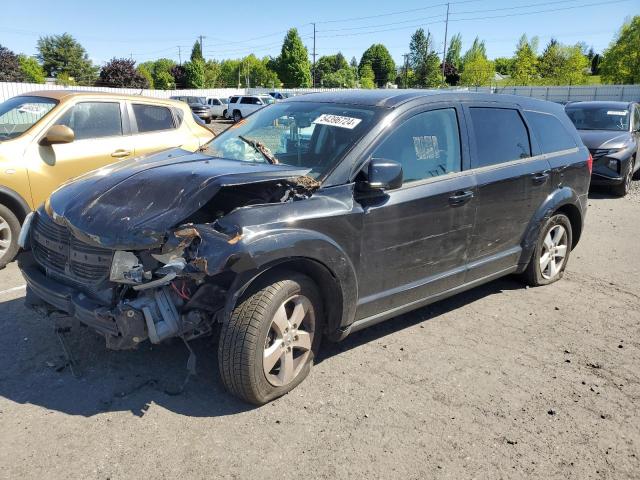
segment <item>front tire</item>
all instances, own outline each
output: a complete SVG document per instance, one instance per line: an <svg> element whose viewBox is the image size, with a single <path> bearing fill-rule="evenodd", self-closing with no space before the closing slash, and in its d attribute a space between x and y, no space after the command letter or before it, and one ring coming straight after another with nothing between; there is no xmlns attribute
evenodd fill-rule
<svg viewBox="0 0 640 480"><path fill-rule="evenodd" d="M12 211L5 206L0 204L0 268L4 268L6 264L13 260L19 249L18 243L17 242L21 227L18 219Z"/></svg>
<svg viewBox="0 0 640 480"><path fill-rule="evenodd" d="M293 272L276 275L267 275L255 288L245 295L233 311L228 323L224 325L221 334L218 352L219 367L223 383L230 393L252 404L262 405L289 392L303 381L309 373L314 357L318 350L321 337L322 304L316 284L306 276Z"/></svg>
<svg viewBox="0 0 640 480"><path fill-rule="evenodd" d="M631 183L634 176L634 159L630 159L628 163L628 170L624 178L623 182L610 188L613 194L619 197L623 197L627 195L631 187Z"/></svg>
<svg viewBox="0 0 640 480"><path fill-rule="evenodd" d="M242 118L242 113L241 115L240 111L237 110L233 112L233 120L235 123L239 122Z"/></svg>
<svg viewBox="0 0 640 480"><path fill-rule="evenodd" d="M541 229L532 257L526 269L523 273L523 277L526 283L532 286L540 286L549 284L561 279L569 259L572 242L572 231L571 224L567 216L563 214L556 214L547 220Z"/></svg>

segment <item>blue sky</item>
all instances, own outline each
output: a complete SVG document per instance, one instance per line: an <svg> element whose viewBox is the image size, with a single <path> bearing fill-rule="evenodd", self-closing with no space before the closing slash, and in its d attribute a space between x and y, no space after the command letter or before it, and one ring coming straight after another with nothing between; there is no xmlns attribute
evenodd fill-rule
<svg viewBox="0 0 640 480"><path fill-rule="evenodd" d="M311 52L313 27L310 22L316 22L317 35L316 49L319 56L340 51L349 59L353 56L359 59L363 51L372 43L383 43L388 47L397 63L402 63L402 54L407 52L411 33L421 26L431 31L440 51L444 37L444 17L446 9L442 0L407 0L392 2L329 0L311 2L282 0L277 2L211 2L196 0L180 2L160 0L149 2L114 0L106 2L69 1L31 0L26 4L5 0L0 11L0 43L18 53L35 54L39 35L69 32L82 43L95 63L101 64L113 57L132 57L138 61L166 57L178 60L178 45L182 50L182 59L187 58L197 35L204 35L205 58L237 58L254 51L258 56L278 54L285 31L296 25ZM553 36L563 43L583 41L601 52L608 45L625 19L640 12L640 0L537 0L505 2L493 0L461 0L450 2L449 36L458 32L462 34L465 50L476 35L485 40L489 57L510 56L521 33L540 37L540 49Z"/></svg>

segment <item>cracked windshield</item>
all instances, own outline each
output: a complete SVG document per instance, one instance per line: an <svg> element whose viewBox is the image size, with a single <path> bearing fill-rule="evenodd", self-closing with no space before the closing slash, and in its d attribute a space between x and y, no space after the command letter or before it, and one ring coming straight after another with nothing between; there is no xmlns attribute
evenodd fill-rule
<svg viewBox="0 0 640 480"><path fill-rule="evenodd" d="M380 115L379 110L375 108L357 108L342 105L306 102L276 104L259 111L235 125L211 141L206 152L214 156L228 159L252 162L285 164L310 169L309 175L316 179L324 178L371 126Z"/></svg>

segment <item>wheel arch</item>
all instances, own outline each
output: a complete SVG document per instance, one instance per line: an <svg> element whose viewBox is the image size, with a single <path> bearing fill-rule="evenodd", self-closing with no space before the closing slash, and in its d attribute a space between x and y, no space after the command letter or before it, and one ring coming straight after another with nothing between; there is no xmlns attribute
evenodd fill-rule
<svg viewBox="0 0 640 480"><path fill-rule="evenodd" d="M4 205L14 213L20 222L22 224L26 216L31 210L29 204L15 191L6 187L0 186L0 204Z"/></svg>
<svg viewBox="0 0 640 480"><path fill-rule="evenodd" d="M354 285L345 286L345 283L350 283L348 279L342 278L326 264L314 258L299 256L278 259L265 264L257 269L236 275L229 289L224 311L224 321L229 318L238 301L251 287L262 280L267 276L291 271L303 274L311 278L318 287L322 299L325 318L324 333L335 338L335 334L355 313L355 294L350 294Z"/></svg>
<svg viewBox="0 0 640 480"><path fill-rule="evenodd" d="M540 229L549 218L557 213L563 213L569 218L572 230L572 249L576 246L581 236L583 225L584 208L577 193L571 187L564 187L556 190L549 195L537 210L529 224L521 243L522 251L519 261L520 270L524 269L529 262L536 244Z"/></svg>

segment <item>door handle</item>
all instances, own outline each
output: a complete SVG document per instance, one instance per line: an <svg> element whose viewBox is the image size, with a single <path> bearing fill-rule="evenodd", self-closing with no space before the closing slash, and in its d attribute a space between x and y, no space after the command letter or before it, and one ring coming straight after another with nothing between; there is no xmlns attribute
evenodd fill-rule
<svg viewBox="0 0 640 480"><path fill-rule="evenodd" d="M534 184L542 184L546 182L549 177L549 171L542 171L544 172L539 172L532 175L532 180Z"/></svg>
<svg viewBox="0 0 640 480"><path fill-rule="evenodd" d="M472 191L461 191L449 197L449 204L452 206L460 206L466 203L472 199L474 195Z"/></svg>
<svg viewBox="0 0 640 480"><path fill-rule="evenodd" d="M118 149L111 153L111 156L115 158L123 158L128 156L131 155L131 152L127 150L122 149Z"/></svg>

